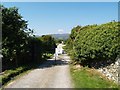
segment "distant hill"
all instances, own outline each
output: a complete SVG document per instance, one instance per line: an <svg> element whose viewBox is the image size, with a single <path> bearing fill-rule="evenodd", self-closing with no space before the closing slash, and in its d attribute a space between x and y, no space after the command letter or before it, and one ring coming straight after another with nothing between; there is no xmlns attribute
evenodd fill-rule
<svg viewBox="0 0 120 90"><path fill-rule="evenodd" d="M49 34L56 39L68 40L66 39L68 39L70 34Z"/></svg>
<svg viewBox="0 0 120 90"><path fill-rule="evenodd" d="M53 38L58 39L67 40L68 39L70 34L49 34L47 35L51 35ZM38 35L36 35L36 37L41 37ZM41 36L42 36L42 35L41 34Z"/></svg>

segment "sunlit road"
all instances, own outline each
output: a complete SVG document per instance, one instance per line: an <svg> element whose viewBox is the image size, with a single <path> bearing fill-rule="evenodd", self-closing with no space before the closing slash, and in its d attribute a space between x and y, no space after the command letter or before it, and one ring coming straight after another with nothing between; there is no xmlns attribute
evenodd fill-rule
<svg viewBox="0 0 120 90"><path fill-rule="evenodd" d="M72 88L72 86L70 74L69 67L68 63L70 59L69 58L68 56L64 54L65 55L63 55L59 58L58 59L57 57L56 64L54 59L51 59L45 62L41 65L40 66L40 67L33 70L27 74L12 82L5 87L6 88Z"/></svg>

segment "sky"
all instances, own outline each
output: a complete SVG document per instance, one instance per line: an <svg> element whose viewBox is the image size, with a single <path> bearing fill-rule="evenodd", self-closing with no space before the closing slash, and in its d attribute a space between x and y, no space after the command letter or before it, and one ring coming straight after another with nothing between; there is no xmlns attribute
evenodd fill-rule
<svg viewBox="0 0 120 90"><path fill-rule="evenodd" d="M109 22L115 20L117 21L118 19L118 3L116 2L3 2L2 4L6 7L11 7L15 6L19 9L19 13L23 16L23 19L28 21L28 27L32 29L34 29L34 34L37 35L49 34L66 33L70 33L72 28L78 25L85 26L85 25L100 24Z"/></svg>
<svg viewBox="0 0 120 90"><path fill-rule="evenodd" d="M119 0L0 0L3 2L119 2Z"/></svg>

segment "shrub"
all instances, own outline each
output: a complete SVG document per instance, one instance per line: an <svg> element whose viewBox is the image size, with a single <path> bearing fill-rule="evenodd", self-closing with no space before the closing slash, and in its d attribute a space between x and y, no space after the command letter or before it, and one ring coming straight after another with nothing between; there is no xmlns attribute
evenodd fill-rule
<svg viewBox="0 0 120 90"><path fill-rule="evenodd" d="M107 61L109 60L114 61L117 56L120 55L120 40L119 42L120 36L120 30L118 29L119 25L118 22L110 22L105 24L99 25L89 25L81 28L77 35L76 36L73 42L73 47L68 51L72 50L73 51L72 54L76 60L77 62L77 60L82 63L83 62L88 62L88 63L96 61L98 62L99 61L103 61L101 60ZM69 45L68 43L67 46Z"/></svg>

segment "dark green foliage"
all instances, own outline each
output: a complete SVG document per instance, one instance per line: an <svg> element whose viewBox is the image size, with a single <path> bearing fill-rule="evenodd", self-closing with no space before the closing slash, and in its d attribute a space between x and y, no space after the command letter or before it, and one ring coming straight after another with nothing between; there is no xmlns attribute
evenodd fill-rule
<svg viewBox="0 0 120 90"><path fill-rule="evenodd" d="M32 60L30 61L39 62L41 60L43 51L42 50L43 46L42 48L42 41L38 38L34 37L30 37L32 38L29 38L29 47L28 45L29 49L28 52L29 50L28 54L30 58L28 58Z"/></svg>
<svg viewBox="0 0 120 90"><path fill-rule="evenodd" d="M45 53L55 53L55 50L56 46L54 38L50 35L44 35L39 38L42 42L42 48L43 46L42 51Z"/></svg>
<svg viewBox="0 0 120 90"><path fill-rule="evenodd" d="M50 36L42 36L40 40L40 38L36 38L33 34L33 30L29 29L27 26L27 21L25 21L19 13L17 8L15 7L9 8L3 7L5 6L0 6L0 7L2 10L2 43L2 56L3 54L2 63L2 69L4 70L20 66L24 64L28 64L32 62L41 62L42 54L45 53L54 53L55 45L54 38L53 38Z"/></svg>
<svg viewBox="0 0 120 90"><path fill-rule="evenodd" d="M109 23L108 23L100 25L90 25L80 28L77 29L77 27L72 30L67 46L69 51L71 50L72 52L72 54L71 54L75 60L79 61L80 63L82 62L86 62L91 63L95 61L99 62L99 61L103 60L105 61L109 60L113 61L114 59L114 62L116 58L119 54L120 56L120 30L118 28L118 22L111 22Z"/></svg>
<svg viewBox="0 0 120 90"><path fill-rule="evenodd" d="M63 40L62 39L58 39L54 41L56 41L56 43L62 43Z"/></svg>
<svg viewBox="0 0 120 90"><path fill-rule="evenodd" d="M71 31L70 37L69 38L66 42L66 47L64 47L66 52L68 52L68 54L72 57L70 58L75 59L74 52L75 52L73 48L74 41L78 33L80 32L81 26L76 26L78 27L74 27Z"/></svg>
<svg viewBox="0 0 120 90"><path fill-rule="evenodd" d="M9 67L6 65L15 66L19 66L17 65L22 64L23 61L26 62L24 61L29 62L26 60L29 60L26 55L28 54L29 50L28 45L29 47L29 38L31 37L30 34L32 34L32 30L28 28L27 27L27 21L23 20L21 15L18 13L18 9L14 7L12 8L6 8L2 6L1 5L2 11L2 51L3 59L2 57L3 68Z"/></svg>

